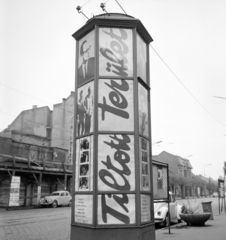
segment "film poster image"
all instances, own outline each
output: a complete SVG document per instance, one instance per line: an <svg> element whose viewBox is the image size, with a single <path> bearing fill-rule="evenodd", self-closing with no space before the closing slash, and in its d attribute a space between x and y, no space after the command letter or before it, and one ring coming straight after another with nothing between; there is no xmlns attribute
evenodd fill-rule
<svg viewBox="0 0 226 240"><path fill-rule="evenodd" d="M143 41L141 37L137 34L137 76L142 79L146 84L147 80L146 73L147 63L147 50L145 42Z"/></svg>
<svg viewBox="0 0 226 240"><path fill-rule="evenodd" d="M149 158L149 142L145 139L140 137L140 155L141 173L141 190L144 191L149 191L150 189L150 181Z"/></svg>
<svg viewBox="0 0 226 240"><path fill-rule="evenodd" d="M99 31L99 75L102 76L112 76L122 78L133 77L133 54L132 33L132 29L114 28L100 28Z"/></svg>
<svg viewBox="0 0 226 240"><path fill-rule="evenodd" d="M150 195L142 194L140 195L141 209L141 221L142 223L146 222L150 222L151 220L150 204L151 200Z"/></svg>
<svg viewBox="0 0 226 240"><path fill-rule="evenodd" d="M129 80L112 80L108 79L104 80L100 79L99 82L99 86L98 109L98 122L99 126L98 127L100 131L133 131L134 127L134 114L133 91L133 81Z"/></svg>
<svg viewBox="0 0 226 240"><path fill-rule="evenodd" d="M75 222L87 224L92 224L93 222L93 196L91 195L75 195Z"/></svg>
<svg viewBox="0 0 226 240"><path fill-rule="evenodd" d="M104 134L100 134L98 138L98 191L118 191L116 192L125 191L131 191L135 190L135 169L134 146L134 136L130 135L122 134L114 134L110 135Z"/></svg>
<svg viewBox="0 0 226 240"><path fill-rule="evenodd" d="M139 133L147 137L148 137L148 130L149 132L148 125L148 118L149 120L148 113L148 96L147 91L140 83L138 88L139 94L138 92L139 100Z"/></svg>
<svg viewBox="0 0 226 240"><path fill-rule="evenodd" d="M92 154L93 144L93 136L88 136L90 137L86 137L79 139L76 140L76 169L75 186L75 190L78 191L91 191L93 188L93 167Z"/></svg>
<svg viewBox="0 0 226 240"><path fill-rule="evenodd" d="M12 176L12 178L10 188L9 205L10 206L19 206L19 202L20 186L20 177Z"/></svg>
<svg viewBox="0 0 226 240"><path fill-rule="evenodd" d="M94 31L92 31L89 33L79 41L78 58L77 80L77 86L79 86L89 80L94 78L95 61L94 54Z"/></svg>
<svg viewBox="0 0 226 240"><path fill-rule="evenodd" d="M127 225L136 223L135 222L135 194L105 194L101 195L98 195L98 224L101 225L119 224L123 224Z"/></svg>
<svg viewBox="0 0 226 240"><path fill-rule="evenodd" d="M94 98L93 91L94 87L94 83L93 81L84 85L77 90L77 136L81 136L93 132L93 120L94 102Z"/></svg>

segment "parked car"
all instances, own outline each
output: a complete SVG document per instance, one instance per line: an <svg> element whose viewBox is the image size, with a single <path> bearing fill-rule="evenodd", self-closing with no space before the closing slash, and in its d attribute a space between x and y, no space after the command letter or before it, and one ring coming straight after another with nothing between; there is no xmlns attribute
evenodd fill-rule
<svg viewBox="0 0 226 240"><path fill-rule="evenodd" d="M53 206L51 207L56 208L58 206L67 206L65 205L71 206L71 203L72 199L71 194L67 191L56 191L52 193L51 192L50 196L46 196L46 197L40 199L40 205L43 206Z"/></svg>
<svg viewBox="0 0 226 240"><path fill-rule="evenodd" d="M164 227L169 225L169 219L168 217L169 215L168 207L168 203L163 201L164 200L157 200L159 201L154 201L154 215L155 223ZM181 221L181 219L179 215L180 214L182 209L182 205L177 204L174 194L171 192L169 192L169 196L170 218L170 222L176 221L180 223Z"/></svg>
<svg viewBox="0 0 226 240"><path fill-rule="evenodd" d="M216 192L215 192L211 195L214 197L218 197L218 193Z"/></svg>

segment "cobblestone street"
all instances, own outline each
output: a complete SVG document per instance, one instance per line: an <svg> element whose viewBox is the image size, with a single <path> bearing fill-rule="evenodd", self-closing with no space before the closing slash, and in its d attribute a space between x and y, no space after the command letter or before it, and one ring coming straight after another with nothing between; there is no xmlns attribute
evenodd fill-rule
<svg viewBox="0 0 226 240"><path fill-rule="evenodd" d="M0 208L0 239L3 240L70 240L70 230L71 212L71 208L67 207L56 208L56 209L49 208L33 209L25 210L7 211Z"/></svg>

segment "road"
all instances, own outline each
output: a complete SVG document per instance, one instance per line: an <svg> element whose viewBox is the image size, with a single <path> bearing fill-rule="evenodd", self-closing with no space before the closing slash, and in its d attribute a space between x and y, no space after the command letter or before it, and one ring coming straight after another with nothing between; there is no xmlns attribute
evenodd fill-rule
<svg viewBox="0 0 226 240"><path fill-rule="evenodd" d="M59 207L54 209L52 208L45 208L22 210L6 211L0 209L0 240L69 240L70 238L71 207ZM212 201L212 207L214 216L219 214L218 205L218 198L202 198L200 199L189 199L177 200L178 204L188 203L188 201L193 205L198 204L200 212L202 212L202 206L201 202L208 201Z"/></svg>
<svg viewBox="0 0 226 240"><path fill-rule="evenodd" d="M10 211L0 210L0 239L3 240L69 240L70 238L71 207L60 207L55 209L49 208L40 208L36 209L20 210Z"/></svg>

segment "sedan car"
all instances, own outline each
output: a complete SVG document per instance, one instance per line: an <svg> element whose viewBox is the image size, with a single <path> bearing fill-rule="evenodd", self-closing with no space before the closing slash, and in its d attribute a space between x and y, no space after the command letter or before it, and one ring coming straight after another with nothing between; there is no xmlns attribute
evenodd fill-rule
<svg viewBox="0 0 226 240"><path fill-rule="evenodd" d="M71 206L71 203L72 199L71 194L67 191L56 191L52 193L51 192L50 196L46 196L46 197L40 199L40 205L43 206L53 206L51 207L56 208L58 206L67 206L65 205Z"/></svg>
<svg viewBox="0 0 226 240"><path fill-rule="evenodd" d="M155 223L160 225L164 227L169 225L169 220L168 215L169 217L168 203L163 200L157 200L159 201L154 201L154 215ZM170 217L170 222L173 221L181 222L181 219L179 214L181 214L182 206L182 205L177 204L174 194L171 192L169 192L169 199Z"/></svg>

